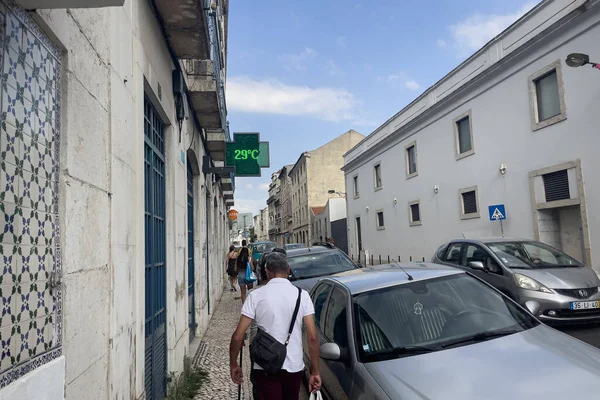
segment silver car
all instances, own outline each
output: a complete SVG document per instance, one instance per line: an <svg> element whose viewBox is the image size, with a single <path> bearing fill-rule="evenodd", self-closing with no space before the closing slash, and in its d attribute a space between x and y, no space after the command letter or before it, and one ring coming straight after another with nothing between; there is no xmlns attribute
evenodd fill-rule
<svg viewBox="0 0 600 400"><path fill-rule="evenodd" d="M586 398L600 389L600 350L540 323L534 316L516 303L476 277L458 269L432 264L383 266L354 270L323 279L315 285L310 294L315 306L315 318L321 343L320 369L322 381L322 393L327 399L470 400L529 400L535 398L550 400ZM308 346L304 337L305 361L308 365Z"/></svg>
<svg viewBox="0 0 600 400"><path fill-rule="evenodd" d="M596 272L557 249L537 241L501 238L491 238L479 240L460 239L441 245L431 261L464 269L486 281L522 305L527 305L539 319L550 324L566 324L600 322L600 275Z"/></svg>

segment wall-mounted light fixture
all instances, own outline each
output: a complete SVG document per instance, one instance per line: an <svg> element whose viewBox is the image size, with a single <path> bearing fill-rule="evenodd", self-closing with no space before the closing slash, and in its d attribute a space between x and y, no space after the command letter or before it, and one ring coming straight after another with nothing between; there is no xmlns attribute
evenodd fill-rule
<svg viewBox="0 0 600 400"><path fill-rule="evenodd" d="M439 187L438 185L434 185L433 190L435 194L436 192L436 195L439 191Z"/></svg>
<svg viewBox="0 0 600 400"><path fill-rule="evenodd" d="M369 206L366 206L366 212L369 212Z"/></svg>
<svg viewBox="0 0 600 400"><path fill-rule="evenodd" d="M393 203L396 204L397 204L397 199L395 196L393 199Z"/></svg>
<svg viewBox="0 0 600 400"><path fill-rule="evenodd" d="M501 164L499 168L500 173L504 176L506 174L507 168L506 164Z"/></svg>

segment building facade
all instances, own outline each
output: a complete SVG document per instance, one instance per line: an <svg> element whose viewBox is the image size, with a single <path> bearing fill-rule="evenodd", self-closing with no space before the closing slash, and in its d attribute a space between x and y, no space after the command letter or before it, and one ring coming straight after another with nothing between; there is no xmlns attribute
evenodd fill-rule
<svg viewBox="0 0 600 400"><path fill-rule="evenodd" d="M311 216L312 235L311 242L324 242L331 238L334 239L334 245L347 253L348 251L348 241L346 215L346 202L345 198L339 197L329 199L324 207L311 207Z"/></svg>
<svg viewBox="0 0 600 400"><path fill-rule="evenodd" d="M292 201L292 232L289 233L294 242L309 245L313 236L311 222L311 212L310 207L319 207L326 203L330 196L329 191L343 192L345 186L344 181L344 174L341 170L344 161L343 156L346 152L355 146L365 137L354 130L350 130L317 149L302 153L293 167L289 170L288 175L291 179L290 194Z"/></svg>
<svg viewBox="0 0 600 400"><path fill-rule="evenodd" d="M225 76L228 3L220 0L212 9L199 3L183 12L184 0L88 0L0 1L0 25L2 65L2 110L0 188L0 213L6 227L0 237L4 265L1 280L2 301L6 308L0 321L0 399L163 399L169 371L181 371L193 339L202 335L224 287L223 266L227 240L226 212L233 203L233 176L219 173L218 165L224 161L224 144L228 135L224 94L219 88Z"/></svg>
<svg viewBox="0 0 600 400"><path fill-rule="evenodd" d="M269 226L268 211L268 207L263 208L265 209L260 210L258 214L254 218L254 223L255 233L258 241L269 241L268 234Z"/></svg>
<svg viewBox="0 0 600 400"><path fill-rule="evenodd" d="M600 75L593 68L569 68L564 61L569 53L597 51L597 38L600 34L600 5L598 1L543 1L385 123L345 155L344 169L348 202L349 252L354 255L365 253L430 259L437 247L452 238L503 235L537 239L555 246L599 271L597 251L600 247L600 223L590 215L593 211L589 206L600 202L600 183L589 178L600 166L596 149L600 144L600 138L596 133L600 118L595 106L600 92ZM490 206L505 205L505 219L502 223L490 219Z"/></svg>
<svg viewBox="0 0 600 400"><path fill-rule="evenodd" d="M293 167L293 165L286 165L281 171L278 177L280 184L280 205L281 203L280 212L281 213L280 226L282 243L280 245L292 243L293 224L292 211L293 206L291 196L291 179L288 174Z"/></svg>
<svg viewBox="0 0 600 400"><path fill-rule="evenodd" d="M269 227L268 234L269 240L281 246L282 241L280 221L281 220L280 209L281 205L280 192L281 194L279 176L281 171L277 171L271 175L271 182L269 188L269 196L267 200L267 205L269 218Z"/></svg>

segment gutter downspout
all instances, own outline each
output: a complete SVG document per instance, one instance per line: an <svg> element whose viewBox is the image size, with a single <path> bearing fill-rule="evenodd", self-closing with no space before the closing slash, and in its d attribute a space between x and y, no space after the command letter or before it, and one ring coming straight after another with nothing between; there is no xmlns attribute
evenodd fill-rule
<svg viewBox="0 0 600 400"><path fill-rule="evenodd" d="M206 219L206 292L207 298L208 314L210 315L211 310L210 307L210 279L209 272L210 274L209 261L209 237L210 239L209 230L209 215L210 217L209 208L209 201L210 197L207 189L207 195L205 196L206 200L206 205L205 209L206 215L205 221Z"/></svg>

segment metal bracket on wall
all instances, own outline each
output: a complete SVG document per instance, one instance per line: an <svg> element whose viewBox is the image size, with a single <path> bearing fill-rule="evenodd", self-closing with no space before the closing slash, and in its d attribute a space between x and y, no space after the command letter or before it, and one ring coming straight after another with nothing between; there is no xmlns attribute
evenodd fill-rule
<svg viewBox="0 0 600 400"><path fill-rule="evenodd" d="M205 175L210 173L224 177L228 176L236 171L234 167L210 167L210 156L203 156L202 171Z"/></svg>

